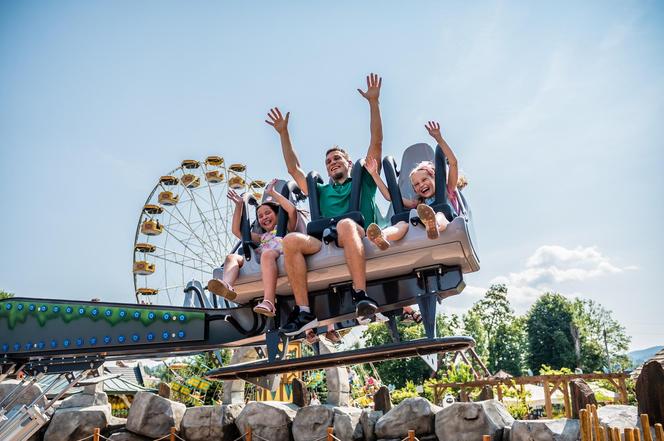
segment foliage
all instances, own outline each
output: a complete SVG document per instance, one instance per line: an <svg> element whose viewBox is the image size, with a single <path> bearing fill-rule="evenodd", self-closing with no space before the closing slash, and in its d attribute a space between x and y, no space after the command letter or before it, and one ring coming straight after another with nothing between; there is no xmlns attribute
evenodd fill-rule
<svg viewBox="0 0 664 441"><path fill-rule="evenodd" d="M0 290L0 300L5 299L6 299L14 297L14 294L9 292L3 291L5 290Z"/></svg>
<svg viewBox="0 0 664 441"><path fill-rule="evenodd" d="M489 350L489 364L488 369L494 373L500 370L507 372L515 376L521 376L525 368L525 363L527 343L527 335L525 327L525 318L519 317L513 320L509 323L498 325L494 338L490 341Z"/></svg>
<svg viewBox="0 0 664 441"><path fill-rule="evenodd" d="M548 364L555 369L576 366L576 354L573 335L573 320L574 316L571 302L561 295L556 293L544 293L533 305L527 314L526 323L529 349L528 362L530 368L534 371L544 364Z"/></svg>
<svg viewBox="0 0 664 441"><path fill-rule="evenodd" d="M452 365L446 371L436 383L463 383L471 381L475 379L470 366L464 363ZM434 398L433 385L434 382L425 383L424 390L425 396L430 395L432 402ZM459 388L455 388L447 387L440 391L440 396L450 393L455 394L458 398L460 390ZM470 392L471 394L479 392L479 387Z"/></svg>
<svg viewBox="0 0 664 441"><path fill-rule="evenodd" d="M523 390L514 383L511 384L516 387L503 389L503 395L506 397L516 398L516 402L509 402L506 407L509 413L516 419L525 419L531 413L532 409L528 406L527 401L531 394L524 388Z"/></svg>
<svg viewBox="0 0 664 441"><path fill-rule="evenodd" d="M418 397L419 395L416 388L414 381L407 381L405 386L402 388L394 390L390 395L391 397L391 401L395 404L399 403L407 398Z"/></svg>

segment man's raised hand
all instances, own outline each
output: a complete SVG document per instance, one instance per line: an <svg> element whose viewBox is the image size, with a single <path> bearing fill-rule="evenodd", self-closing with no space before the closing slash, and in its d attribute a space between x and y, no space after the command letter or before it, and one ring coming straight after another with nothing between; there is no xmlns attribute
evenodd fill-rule
<svg viewBox="0 0 664 441"><path fill-rule="evenodd" d="M428 121L428 122L425 126L430 136L437 140L438 138L442 136L440 130L440 124L434 121Z"/></svg>
<svg viewBox="0 0 664 441"><path fill-rule="evenodd" d="M287 112L285 118L282 115L279 109L277 107L270 109L268 114L269 120L265 120L266 123L274 127L277 132L281 134L287 131L287 127L289 119L290 112Z"/></svg>
<svg viewBox="0 0 664 441"><path fill-rule="evenodd" d="M376 74L372 73L366 77L367 85L367 91L365 92L360 89L357 89L360 94L369 101L378 100L380 92L380 88L382 84L382 79Z"/></svg>

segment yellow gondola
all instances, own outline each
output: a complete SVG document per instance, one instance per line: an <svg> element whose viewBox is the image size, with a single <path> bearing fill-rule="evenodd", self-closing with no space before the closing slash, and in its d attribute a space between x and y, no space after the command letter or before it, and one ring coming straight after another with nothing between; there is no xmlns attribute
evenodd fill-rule
<svg viewBox="0 0 664 441"><path fill-rule="evenodd" d="M212 183L218 183L223 181L224 179L224 175L221 171L217 170L212 170L214 171L209 171L205 173L205 178L207 182Z"/></svg>
<svg viewBox="0 0 664 441"><path fill-rule="evenodd" d="M145 261L136 261L133 265L133 270L134 274L141 275L149 275L154 273L156 268L155 264Z"/></svg>
<svg viewBox="0 0 664 441"><path fill-rule="evenodd" d="M200 165L199 161L193 160L183 160L181 164L182 167L186 169L195 169L200 167Z"/></svg>
<svg viewBox="0 0 664 441"><path fill-rule="evenodd" d="M156 250L156 246L154 244L146 243L137 243L134 248L136 252L150 253L154 252Z"/></svg>
<svg viewBox="0 0 664 441"><path fill-rule="evenodd" d="M199 186L200 184L200 180L198 176L191 174L186 174L182 176L181 181L182 185L183 185L188 188L195 188Z"/></svg>
<svg viewBox="0 0 664 441"><path fill-rule="evenodd" d="M239 163L233 163L235 164L231 164L229 168L230 170L237 173L241 173L245 171L246 169L246 165Z"/></svg>
<svg viewBox="0 0 664 441"><path fill-rule="evenodd" d="M244 179L238 176L234 176L229 179L228 183L229 187L235 190L243 189L245 187L245 183Z"/></svg>
<svg viewBox="0 0 664 441"><path fill-rule="evenodd" d="M153 215L161 214L163 212L163 208L161 206L154 204L148 204L144 206L143 211L148 214Z"/></svg>
<svg viewBox="0 0 664 441"><path fill-rule="evenodd" d="M205 164L209 166L220 166L224 164L224 160L221 156L208 156L205 161Z"/></svg>
<svg viewBox="0 0 664 441"><path fill-rule="evenodd" d="M255 189L259 188L263 188L266 186L266 182L262 180L252 180L249 185L250 187Z"/></svg>
<svg viewBox="0 0 664 441"><path fill-rule="evenodd" d="M168 191L164 191L159 194L158 198L158 202L163 205L168 206L172 206L177 204L179 200L179 196L173 194L172 192Z"/></svg>
<svg viewBox="0 0 664 441"><path fill-rule="evenodd" d="M145 234L149 236L155 236L161 234L163 230L163 226L156 220L152 219L147 219L142 223L141 228L141 233Z"/></svg>
<svg viewBox="0 0 664 441"><path fill-rule="evenodd" d="M161 176L159 182L160 184L165 185L177 185L179 182L178 178L174 176L168 175L164 176Z"/></svg>
<svg viewBox="0 0 664 441"><path fill-rule="evenodd" d="M159 290L158 289L150 288L139 288L135 291L137 295L145 295L150 296L157 295Z"/></svg>

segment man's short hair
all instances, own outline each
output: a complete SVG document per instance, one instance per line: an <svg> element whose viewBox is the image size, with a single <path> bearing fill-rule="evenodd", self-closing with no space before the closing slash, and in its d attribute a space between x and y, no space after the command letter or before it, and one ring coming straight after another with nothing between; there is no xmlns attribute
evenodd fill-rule
<svg viewBox="0 0 664 441"><path fill-rule="evenodd" d="M344 149L336 145L326 151L325 156L326 157L332 152L336 151L340 152L343 157L348 161L352 163L350 156Z"/></svg>

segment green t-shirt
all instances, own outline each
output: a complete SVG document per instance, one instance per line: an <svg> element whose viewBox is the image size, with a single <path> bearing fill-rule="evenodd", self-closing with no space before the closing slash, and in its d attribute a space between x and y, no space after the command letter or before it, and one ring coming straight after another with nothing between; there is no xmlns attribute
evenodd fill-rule
<svg viewBox="0 0 664 441"><path fill-rule="evenodd" d="M341 184L317 184L319 199L320 212L323 217L333 217L341 215L348 212L351 192L351 178L349 178ZM377 222L375 197L377 186L370 174L363 168L363 175L360 199L360 210L364 217L365 221L365 228L371 223Z"/></svg>

